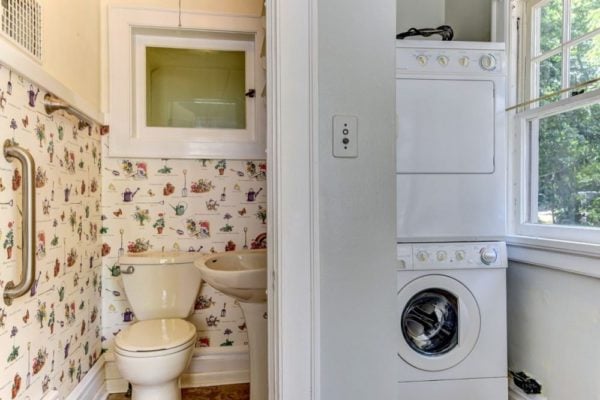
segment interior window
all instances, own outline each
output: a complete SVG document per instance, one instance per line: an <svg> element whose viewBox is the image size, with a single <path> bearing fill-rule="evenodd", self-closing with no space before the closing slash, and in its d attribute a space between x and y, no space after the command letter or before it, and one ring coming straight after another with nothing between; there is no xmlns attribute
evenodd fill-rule
<svg viewBox="0 0 600 400"><path fill-rule="evenodd" d="M146 47L146 92L147 126L160 127L212 128L246 129L245 76L245 51L234 51L153 47Z"/></svg>

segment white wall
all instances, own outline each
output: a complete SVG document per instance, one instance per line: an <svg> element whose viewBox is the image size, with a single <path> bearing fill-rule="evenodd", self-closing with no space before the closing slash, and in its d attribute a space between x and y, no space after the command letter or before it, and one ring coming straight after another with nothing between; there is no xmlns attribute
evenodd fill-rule
<svg viewBox="0 0 600 400"><path fill-rule="evenodd" d="M43 57L42 68L61 83L95 107L99 109L100 105L100 52L99 43L100 27L99 0L39 0L43 11Z"/></svg>
<svg viewBox="0 0 600 400"><path fill-rule="evenodd" d="M492 0L397 0L397 33L403 32L413 27L418 28L435 28L441 25L450 25L454 31L454 40L461 41L490 41L491 11ZM439 40L439 36L432 36L432 40Z"/></svg>
<svg viewBox="0 0 600 400"><path fill-rule="evenodd" d="M394 128L395 112L394 65L395 0L331 0L318 3L319 58L318 63L319 109L319 176L321 299L321 399L396 399L397 364L396 343L398 332L395 304L396 283L395 270L395 223ZM358 116L359 134L358 159L332 158L332 116L336 114L349 114Z"/></svg>
<svg viewBox="0 0 600 400"><path fill-rule="evenodd" d="M572 400L577 399L600 400L600 347L598 343L600 336L600 280L579 275L518 263L511 263L508 272L509 369L523 370L532 375L542 383L544 394L551 400Z"/></svg>
<svg viewBox="0 0 600 400"><path fill-rule="evenodd" d="M445 16L445 0L397 0L397 29L396 33L404 32L411 28L434 28L444 24Z"/></svg>
<svg viewBox="0 0 600 400"><path fill-rule="evenodd" d="M463 41L490 41L491 21L491 0L446 0L445 15L445 24L450 25L454 31L454 40Z"/></svg>

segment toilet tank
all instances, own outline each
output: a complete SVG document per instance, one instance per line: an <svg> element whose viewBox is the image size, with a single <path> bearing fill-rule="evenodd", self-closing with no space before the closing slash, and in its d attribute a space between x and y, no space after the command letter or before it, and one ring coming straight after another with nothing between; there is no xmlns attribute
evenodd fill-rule
<svg viewBox="0 0 600 400"><path fill-rule="evenodd" d="M118 257L124 289L135 316L138 320L169 318L186 318L191 314L201 283L201 277L199 269L195 267L193 263L200 255L199 253L187 252L148 252L137 254L129 253L125 256Z"/></svg>

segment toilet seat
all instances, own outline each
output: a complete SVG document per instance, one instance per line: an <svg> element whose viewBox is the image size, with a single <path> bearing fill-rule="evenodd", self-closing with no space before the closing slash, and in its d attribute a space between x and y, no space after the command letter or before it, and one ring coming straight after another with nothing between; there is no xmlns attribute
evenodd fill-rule
<svg viewBox="0 0 600 400"><path fill-rule="evenodd" d="M138 357L155 357L174 353L185 349L194 345L197 332L195 325L182 319L158 319L154 320L145 320L137 322L127 327L117 334L115 341L115 351L125 356Z"/></svg>

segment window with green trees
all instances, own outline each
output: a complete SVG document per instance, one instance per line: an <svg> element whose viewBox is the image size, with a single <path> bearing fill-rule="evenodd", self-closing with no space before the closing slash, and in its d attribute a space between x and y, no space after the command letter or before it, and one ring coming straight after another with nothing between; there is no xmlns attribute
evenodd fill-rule
<svg viewBox="0 0 600 400"><path fill-rule="evenodd" d="M532 224L556 225L600 228L600 0L546 0L529 2L527 13L530 40L525 44L527 58L525 75L527 84L525 100L535 100L526 114L526 132L528 136L528 184L529 195L526 222Z"/></svg>

